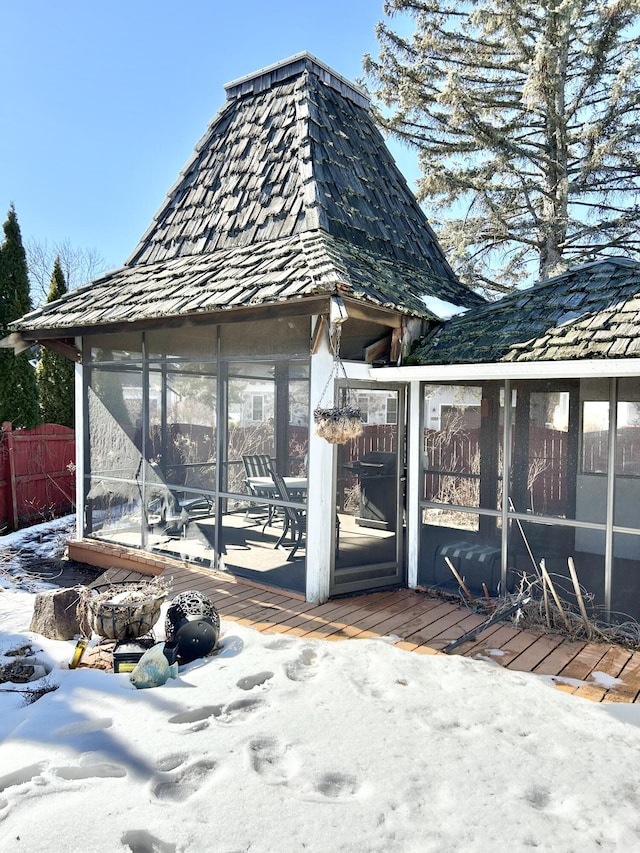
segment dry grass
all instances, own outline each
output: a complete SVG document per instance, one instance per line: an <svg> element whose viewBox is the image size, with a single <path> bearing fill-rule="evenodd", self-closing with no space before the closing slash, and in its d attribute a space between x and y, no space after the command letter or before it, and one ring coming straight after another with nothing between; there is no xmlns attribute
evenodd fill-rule
<svg viewBox="0 0 640 853"><path fill-rule="evenodd" d="M580 593L584 607L584 616L576 602L576 597L566 577L553 574L550 579L557 596L557 602L550 592L542 575L521 573L517 591L497 598L475 598L472 604L464 590L460 588L459 597L467 607L472 607L475 612L483 612L499 621L500 613L507 611L520 601L520 607L508 619L517 629L559 634L568 639L579 641L599 642L619 645L632 650L640 650L640 623L626 614L612 612L610 621L605 621L605 607L595 604L595 596L581 586Z"/></svg>

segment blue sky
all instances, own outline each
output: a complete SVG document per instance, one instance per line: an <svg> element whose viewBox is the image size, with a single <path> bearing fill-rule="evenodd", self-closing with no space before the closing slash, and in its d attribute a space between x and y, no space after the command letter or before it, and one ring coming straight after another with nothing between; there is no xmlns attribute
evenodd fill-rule
<svg viewBox="0 0 640 853"><path fill-rule="evenodd" d="M0 0L0 57L3 129L0 135L0 216L3 222L10 203L14 202L24 240L70 242L74 247L98 250L111 269L122 264L136 245L210 121L225 100L223 84L306 49L350 80L359 76L364 52L378 53L374 27L382 17L382 0L324 0L320 4L299 0L235 0L109 0ZM411 185L417 175L414 157L402 147L389 146Z"/></svg>

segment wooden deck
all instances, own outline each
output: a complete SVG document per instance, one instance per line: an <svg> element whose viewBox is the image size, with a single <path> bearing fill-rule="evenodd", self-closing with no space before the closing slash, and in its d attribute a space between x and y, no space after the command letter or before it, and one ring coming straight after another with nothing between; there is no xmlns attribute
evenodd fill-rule
<svg viewBox="0 0 640 853"><path fill-rule="evenodd" d="M397 637L396 645L403 649L422 654L436 654L449 643L481 624L487 617L469 612L466 608L420 592L409 590L385 591L332 600L319 606L278 591L261 588L211 572L180 568L165 572L173 595L189 589L198 589L213 601L224 621L234 621L266 633L284 633L307 638L330 640L362 639L386 636ZM520 630L509 624L498 623L456 649L455 654L488 660L509 669L540 674L552 678L558 688L597 702L640 702L640 654L614 645L565 640L559 635ZM134 573L110 569L95 583L115 583L148 578Z"/></svg>

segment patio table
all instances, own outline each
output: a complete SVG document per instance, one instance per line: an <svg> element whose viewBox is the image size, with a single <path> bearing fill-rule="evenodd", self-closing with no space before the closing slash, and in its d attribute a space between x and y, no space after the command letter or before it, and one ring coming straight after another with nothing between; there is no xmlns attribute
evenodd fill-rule
<svg viewBox="0 0 640 853"><path fill-rule="evenodd" d="M308 481L306 477L284 477L284 482L292 499L306 499ZM277 493L275 485L271 477L249 477L246 482L253 488L260 491L261 494L270 497L275 497Z"/></svg>

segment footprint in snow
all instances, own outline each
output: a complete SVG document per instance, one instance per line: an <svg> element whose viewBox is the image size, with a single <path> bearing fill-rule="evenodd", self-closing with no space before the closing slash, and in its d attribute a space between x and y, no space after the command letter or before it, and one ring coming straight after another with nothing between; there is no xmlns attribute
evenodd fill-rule
<svg viewBox="0 0 640 853"><path fill-rule="evenodd" d="M176 853L177 848L175 844L164 842L152 835L147 830L130 830L121 836L121 843L132 853Z"/></svg>
<svg viewBox="0 0 640 853"><path fill-rule="evenodd" d="M107 763L100 763L98 764L83 766L68 766L52 768L53 773L57 776L68 781L82 780L96 778L119 778L126 777L127 773L125 769L119 765Z"/></svg>
<svg viewBox="0 0 640 853"><path fill-rule="evenodd" d="M263 685L273 677L274 673L269 671L264 671L250 676L246 676L238 680L236 684L240 689L248 691L253 689L255 687Z"/></svg>
<svg viewBox="0 0 640 853"><path fill-rule="evenodd" d="M103 730L112 726L114 721L110 718L101 718L99 719L83 721L69 724L59 728L52 732L52 737L61 738L72 736L77 736L92 733Z"/></svg>
<svg viewBox="0 0 640 853"><path fill-rule="evenodd" d="M214 718L223 723L231 723L237 720L242 719L265 704L263 700L258 698L249 698L236 700L225 705L216 705L206 706L177 714L168 719L171 724L182 724L195 723L187 730L191 732L201 730L209 726L210 720Z"/></svg>
<svg viewBox="0 0 640 853"><path fill-rule="evenodd" d="M233 701L224 706L222 713L219 719L220 722L231 723L243 719L267 704L261 698L248 698Z"/></svg>
<svg viewBox="0 0 640 853"><path fill-rule="evenodd" d="M288 638L283 636L265 644L265 648L271 650L280 650L289 648L297 642L297 638Z"/></svg>
<svg viewBox="0 0 640 853"><path fill-rule="evenodd" d="M200 789L207 778L217 767L217 762L212 759L204 759L190 765L184 766L182 770L172 775L168 773L161 773L159 778L152 787L152 793L158 800L170 800L176 802L180 802L187 799Z"/></svg>
<svg viewBox="0 0 640 853"><path fill-rule="evenodd" d="M0 776L0 794L14 787L25 785L31 782L35 785L43 785L47 783L41 775L47 765L44 761L14 771L10 773ZM10 811L10 801L4 797L0 796L0 822L6 818Z"/></svg>
<svg viewBox="0 0 640 853"><path fill-rule="evenodd" d="M156 766L159 771L166 772L174 770L186 762L188 755L186 754L172 754L159 759Z"/></svg>
<svg viewBox="0 0 640 853"><path fill-rule="evenodd" d="M249 758L252 769L266 782L270 784L285 784L297 773L298 765L292 754L290 745L274 737L263 736L255 738L249 742L248 747Z"/></svg>
<svg viewBox="0 0 640 853"><path fill-rule="evenodd" d="M352 798L358 793L359 785L356 778L350 774L345 774L337 772L329 772L317 778L314 784L314 790L325 798L342 800Z"/></svg>
<svg viewBox="0 0 640 853"><path fill-rule="evenodd" d="M314 648L310 647L304 647L296 658L285 666L285 675L291 680L295 682L300 682L307 681L314 677L317 671L318 659L318 655Z"/></svg>
<svg viewBox="0 0 640 853"><path fill-rule="evenodd" d="M537 810L544 810L549 804L551 800L551 796L549 791L546 787L538 785L531 785L525 792L524 797L528 804Z"/></svg>
<svg viewBox="0 0 640 853"><path fill-rule="evenodd" d="M47 766L46 762L41 762L18 769L0 777L0 793L1 793L12 787L22 785L32 781L42 784L41 773Z"/></svg>
<svg viewBox="0 0 640 853"><path fill-rule="evenodd" d="M212 705L210 706L205 706L195 709L177 714L169 718L169 723L182 725L192 723L196 725L191 726L188 731L199 731L209 726L210 719L221 716L223 705Z"/></svg>

